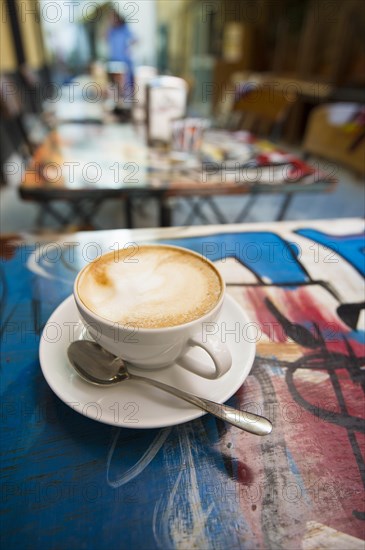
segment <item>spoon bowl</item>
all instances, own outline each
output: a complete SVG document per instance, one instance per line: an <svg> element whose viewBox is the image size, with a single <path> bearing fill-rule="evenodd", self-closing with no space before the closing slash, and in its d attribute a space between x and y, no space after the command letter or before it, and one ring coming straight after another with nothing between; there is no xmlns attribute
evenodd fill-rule
<svg viewBox="0 0 365 550"><path fill-rule="evenodd" d="M186 392L163 383L143 376L133 374L129 372L123 360L107 351L94 341L79 340L71 343L68 349L68 357L72 366L81 378L90 383L101 386L108 386L132 379L141 381L160 389L182 399L207 412L243 430L256 435L268 435L272 430L272 425L269 420L264 417L248 412L235 409Z"/></svg>

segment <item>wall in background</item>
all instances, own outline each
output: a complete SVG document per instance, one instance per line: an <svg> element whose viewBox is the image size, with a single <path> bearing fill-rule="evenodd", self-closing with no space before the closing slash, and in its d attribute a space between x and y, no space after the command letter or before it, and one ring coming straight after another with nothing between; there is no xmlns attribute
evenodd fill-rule
<svg viewBox="0 0 365 550"><path fill-rule="evenodd" d="M157 39L156 0L133 0L133 2L129 2L129 6L130 19L135 20L129 24L135 34L137 41L133 48L133 54L134 60L137 65L149 65L156 66ZM124 5L128 5L127 1ZM173 3L177 0L173 0Z"/></svg>
<svg viewBox="0 0 365 550"><path fill-rule="evenodd" d="M11 30L8 11L5 1L1 1L1 6L0 29L0 72L11 72L15 71L17 67L17 63L14 45Z"/></svg>
<svg viewBox="0 0 365 550"><path fill-rule="evenodd" d="M18 19L22 36L23 43L27 65L35 70L39 70L45 63L44 54L41 42L41 32L37 0L16 0L18 10Z"/></svg>

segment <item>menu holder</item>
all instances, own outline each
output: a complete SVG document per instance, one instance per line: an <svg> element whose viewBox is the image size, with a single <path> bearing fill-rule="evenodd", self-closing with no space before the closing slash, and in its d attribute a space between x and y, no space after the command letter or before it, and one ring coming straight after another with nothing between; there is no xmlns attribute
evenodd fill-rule
<svg viewBox="0 0 365 550"><path fill-rule="evenodd" d="M132 106L132 114L133 120L137 123L144 123L146 119L146 109L147 93L146 89L149 82L156 78L157 74L157 68L150 66L141 66L136 68L135 75L134 96L134 100Z"/></svg>
<svg viewBox="0 0 365 550"><path fill-rule="evenodd" d="M149 146L161 145L166 146L171 143L172 133L172 121L184 117L186 112L187 98L187 83L182 79L175 77L161 77L147 85L147 141Z"/></svg>

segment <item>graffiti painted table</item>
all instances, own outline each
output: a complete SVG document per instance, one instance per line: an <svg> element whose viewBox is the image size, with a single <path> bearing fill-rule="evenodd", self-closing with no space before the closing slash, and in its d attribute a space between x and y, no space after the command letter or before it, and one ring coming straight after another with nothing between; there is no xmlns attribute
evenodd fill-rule
<svg viewBox="0 0 365 550"><path fill-rule="evenodd" d="M2 518L1 535L7 548L102 549L266 549L363 548L364 528L364 323L364 221L353 220L200 227L179 229L93 232L62 236L50 243L28 235L3 240L1 277L2 285ZM239 408L264 413L274 424L272 435L258 438L207 416L176 426L151 430L119 428L87 419L57 398L44 380L37 355L42 328L58 304L71 294L75 273L89 260L112 247L155 241L182 245L202 253L215 262L225 278L229 294L248 312L251 328L233 325L225 329L238 345L249 338L256 342L256 358L250 375L228 403Z"/></svg>

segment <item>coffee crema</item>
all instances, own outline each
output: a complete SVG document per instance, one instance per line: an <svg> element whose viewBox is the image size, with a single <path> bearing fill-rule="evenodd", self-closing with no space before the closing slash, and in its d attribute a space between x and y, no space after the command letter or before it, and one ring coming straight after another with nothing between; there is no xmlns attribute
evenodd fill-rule
<svg viewBox="0 0 365 550"><path fill-rule="evenodd" d="M200 318L213 309L221 297L223 291L221 278L215 268L203 258L182 249L160 246L141 246L134 251L130 248L106 254L89 264L82 272L78 281L77 290L79 297L86 307L101 317L109 321L140 328L157 328L177 326Z"/></svg>

